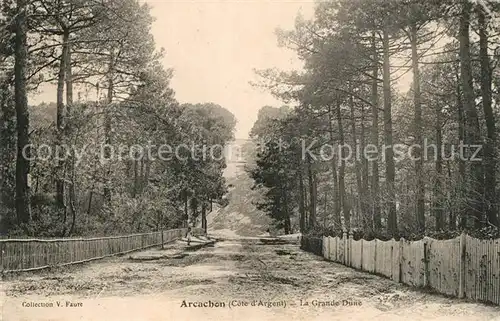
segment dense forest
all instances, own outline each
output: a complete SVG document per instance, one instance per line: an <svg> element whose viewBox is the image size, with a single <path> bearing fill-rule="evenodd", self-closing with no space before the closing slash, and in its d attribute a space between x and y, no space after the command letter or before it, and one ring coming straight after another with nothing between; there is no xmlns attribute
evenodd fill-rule
<svg viewBox="0 0 500 321"><path fill-rule="evenodd" d="M201 223L206 227L206 215L214 202L221 202L227 189L222 173L226 165L223 157L207 157L207 146L224 146L232 140L236 119L229 111L215 104L179 104L169 84L174 72L163 67L164 51L157 49L151 32L152 18L149 7L134 0L4 0L0 14L0 204L1 234L11 236L47 236L108 235L174 228ZM42 86L54 86L54 103L30 104L27 98L37 94ZM215 153L220 156L223 151L220 147Z"/></svg>
<svg viewBox="0 0 500 321"><path fill-rule="evenodd" d="M255 182L255 188L265 191L266 201L259 204L287 234L296 223L303 233L342 235L342 231L352 230L357 237L388 239L392 237L418 238L428 234L437 237L451 237L464 230L483 237L499 237L499 195L498 142L500 83L499 54L500 6L496 1L442 0L335 0L317 2L314 17L307 20L299 15L293 30L277 30L278 43L295 51L304 64L304 70L290 72L273 69L257 71L262 80L255 85L268 90L290 107L274 108L269 106L262 109L252 131L252 136L261 146L255 165L249 170Z"/></svg>

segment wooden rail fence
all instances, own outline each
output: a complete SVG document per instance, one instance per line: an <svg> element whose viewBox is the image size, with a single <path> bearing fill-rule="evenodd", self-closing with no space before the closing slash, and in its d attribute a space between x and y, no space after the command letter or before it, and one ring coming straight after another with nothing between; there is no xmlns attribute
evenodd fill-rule
<svg viewBox="0 0 500 321"><path fill-rule="evenodd" d="M370 241L362 240L354 240L350 234L344 233L343 237L326 237L320 238L302 237L301 244L302 249L322 256L327 260L335 262L371 273L382 275L395 281L415 287L429 288L439 293L462 298L500 305L500 239L492 240L480 240L464 234L454 239L446 240L438 240L430 238L412 242L402 239L398 241L393 239L389 241L374 240Z"/></svg>
<svg viewBox="0 0 500 321"><path fill-rule="evenodd" d="M0 240L0 270L2 273L13 272L32 271L47 268L53 266L61 266L86 262L125 253L161 245L175 240L181 238L186 235L187 229L183 228L149 233L109 237L89 238L34 239L4 239ZM192 230L194 235L199 235L204 234L203 229L196 228Z"/></svg>

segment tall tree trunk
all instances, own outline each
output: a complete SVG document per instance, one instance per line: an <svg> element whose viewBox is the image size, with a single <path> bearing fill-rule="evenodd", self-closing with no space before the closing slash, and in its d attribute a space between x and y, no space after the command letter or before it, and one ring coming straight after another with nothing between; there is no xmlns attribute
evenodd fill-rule
<svg viewBox="0 0 500 321"><path fill-rule="evenodd" d="M371 139L371 144L379 150L379 135L378 128L379 116L378 118L379 110L378 78L379 76L379 57L376 42L376 35L374 32L372 36L373 74L371 95L372 105L372 116ZM373 213L373 228L379 232L382 226L381 220L380 197L379 168L377 159L372 160L372 171L371 194Z"/></svg>
<svg viewBox="0 0 500 321"><path fill-rule="evenodd" d="M388 222L387 227L389 235L395 236L397 232L396 199L395 201L395 169L393 145L392 120L392 108L390 64L390 59L389 36L387 28L384 28L383 33L383 45L384 61L383 65L384 113L384 124L385 150L386 174L387 198Z"/></svg>
<svg viewBox="0 0 500 321"><path fill-rule="evenodd" d="M76 194L75 187L76 183L75 181L76 175L75 168L72 164L71 171L71 184L69 187L69 206L72 217L71 225L67 236L71 236L75 230L76 226Z"/></svg>
<svg viewBox="0 0 500 321"><path fill-rule="evenodd" d="M184 210L184 216L183 223L184 227L187 227L188 225L189 216L188 207L188 193L186 189L185 188L183 192Z"/></svg>
<svg viewBox="0 0 500 321"><path fill-rule="evenodd" d="M344 227L348 232L350 229L350 210L349 203L346 198L345 179L345 165L346 165L344 148L341 148L341 158L339 170L339 189L340 201L342 209L344 220ZM337 105L337 115L339 142L340 146L344 146L345 142L343 124L340 100Z"/></svg>
<svg viewBox="0 0 500 321"><path fill-rule="evenodd" d="M456 213L452 206L448 206L448 229L451 231L455 231L457 226L456 221ZM452 182L452 177L450 160L446 162L447 168L447 176L448 182ZM452 192L450 188L448 188L446 198L447 196L447 204L451 204L453 202L451 194Z"/></svg>
<svg viewBox="0 0 500 321"><path fill-rule="evenodd" d="M436 120L435 125L436 143L437 151L435 165L436 175L435 179L434 192L434 208L435 226L437 231L441 231L444 230L443 202L443 196L444 190L442 174L442 152L441 154L442 146L442 112L440 104L436 104Z"/></svg>
<svg viewBox="0 0 500 321"><path fill-rule="evenodd" d="M136 152L134 157L133 164L133 172L134 174L133 181L132 198L136 198L137 195L139 190L139 169L138 171L139 164L139 160L137 159L137 155L138 153Z"/></svg>
<svg viewBox="0 0 500 321"><path fill-rule="evenodd" d="M307 209L304 214L305 214L304 221L305 219L305 228L307 232L309 229L309 202L310 204L308 193L308 186L304 186L304 191L303 193L304 197L304 201L306 209Z"/></svg>
<svg viewBox="0 0 500 321"><path fill-rule="evenodd" d="M68 35L66 43L66 53L65 70L66 76L65 74L66 90L66 106L67 114L70 118L72 116L73 98L73 86L72 63L72 46Z"/></svg>
<svg viewBox="0 0 500 321"><path fill-rule="evenodd" d="M316 224L316 207L317 203L315 174L313 172L312 167L311 160L309 155L307 155L307 165L309 189L310 198L309 203L309 214L308 229L313 229Z"/></svg>
<svg viewBox="0 0 500 321"><path fill-rule="evenodd" d="M198 215L198 202L199 204L196 194L193 198L192 196L191 203L192 218L191 222L193 226L195 225Z"/></svg>
<svg viewBox="0 0 500 321"><path fill-rule="evenodd" d="M86 213L88 214L86 215L89 215L92 208L92 204L94 191L93 192L94 188L94 185L92 185L92 186L89 193L89 199Z"/></svg>
<svg viewBox="0 0 500 321"><path fill-rule="evenodd" d="M284 226L286 236L287 235L291 234L292 233L291 230L291 222L290 215L288 214L285 219Z"/></svg>
<svg viewBox="0 0 500 321"><path fill-rule="evenodd" d="M302 159L300 155L299 155L298 159L299 159L298 179L299 191L299 217L299 224L301 234L306 232L305 210L305 206L304 185L303 168Z"/></svg>
<svg viewBox="0 0 500 321"><path fill-rule="evenodd" d="M114 53L110 52L110 57L108 73L108 83L107 102L106 109L104 113L104 124L105 144L109 146L111 143L111 133L112 129L111 112L112 105L113 101L114 89L114 76L115 62ZM111 162L107 165L106 176L106 183L104 189L104 196L105 202L109 205L111 202L111 178L110 180L111 172ZM109 160L110 156L110 152L109 148L106 148L104 157Z"/></svg>
<svg viewBox="0 0 500 321"><path fill-rule="evenodd" d="M362 203L366 196L364 195L361 169L362 163L355 157L355 172L357 192L358 196L357 199L361 200ZM351 121L351 133L353 144L352 146L356 147L358 143L357 139L357 135L355 121L355 108L353 99L353 95L349 97L349 102ZM359 217L359 210L358 212L358 220L361 218L362 223L364 228L366 228L366 220L362 217ZM353 195L353 193L350 194Z"/></svg>
<svg viewBox="0 0 500 321"><path fill-rule="evenodd" d="M328 222L328 194L326 188L324 191L324 204L323 221L323 226L326 227Z"/></svg>
<svg viewBox="0 0 500 321"><path fill-rule="evenodd" d="M73 124L72 116L73 108L73 87L72 64L71 44L68 34L66 44L65 78L66 86L66 108L68 121L66 122L64 130L66 136L71 138L73 133L72 123ZM69 151L69 156L68 168L71 178L71 185L70 185L67 197L69 205L64 209L66 214L68 207L72 217L70 229L68 235L72 235L75 229L76 223L76 195L75 186L76 182L75 159L74 150L72 147Z"/></svg>
<svg viewBox="0 0 500 321"><path fill-rule="evenodd" d="M62 39L62 51L59 62L59 67L57 85L56 102L57 110L56 125L57 129L56 140L56 148L62 146L65 134L65 117L64 92L66 73L66 67L68 55L68 49L69 33L68 31L64 31ZM58 207L64 210L64 223L67 218L67 212L65 198L65 162L59 158L56 168L56 203Z"/></svg>
<svg viewBox="0 0 500 321"><path fill-rule="evenodd" d="M333 155L331 163L331 167L333 187L333 196L332 200L333 204L333 211L334 227L338 235L342 235L341 205L339 185L337 170L337 158ZM329 107L329 124L330 142L333 146L335 139L333 131L333 112L331 105Z"/></svg>
<svg viewBox="0 0 500 321"><path fill-rule="evenodd" d="M466 141L469 146L474 145L482 145L478 116L475 103L475 98L473 86L469 33L470 23L470 16L472 8L472 4L467 0L462 0L462 11L460 17L459 39L460 45L461 81L462 81L464 110L466 117ZM482 225L483 213L483 186L484 182L483 171L481 162L471 161L470 187L467 192L468 207L469 217L474 218L475 227L479 229Z"/></svg>
<svg viewBox="0 0 500 321"><path fill-rule="evenodd" d="M368 159L363 156L361 162L362 191L363 198L360 199L361 213L363 217L363 226L366 231L373 229L372 218L368 216L369 212L369 201L368 203L369 195L369 180ZM365 126L365 113L364 106L362 103L360 109L361 113L361 117L360 130L361 130L360 137L360 150L364 151L366 147Z"/></svg>
<svg viewBox="0 0 500 321"><path fill-rule="evenodd" d="M141 181L141 193L148 184L151 170L151 163L152 161L147 154L144 156L145 167L144 174Z"/></svg>
<svg viewBox="0 0 500 321"><path fill-rule="evenodd" d="M410 37L412 52L413 87L414 99L414 125L415 143L421 147L414 150L416 183L416 217L418 232L423 233L425 232L425 187L423 171L423 165L422 150L423 146L422 129L422 117L421 98L420 77L419 60L417 44L418 40L417 27L414 22L410 27Z"/></svg>
<svg viewBox="0 0 500 321"><path fill-rule="evenodd" d="M140 185L143 183L141 182L144 176L144 159L142 156L139 162L140 164L140 171L138 175L139 176L138 181L138 185Z"/></svg>
<svg viewBox="0 0 500 321"><path fill-rule="evenodd" d="M459 201L458 215L459 219L459 228L462 229L466 228L466 213L463 198L465 194L467 181L466 174L466 169L465 162L462 157L459 157L458 162L458 173L459 179L458 183ZM460 80L460 73L457 69L457 83L456 94L457 100L458 122L458 134L460 142L465 142L465 127L466 129L465 121L463 101L462 97L463 93L461 89Z"/></svg>
<svg viewBox="0 0 500 321"><path fill-rule="evenodd" d="M288 194L287 193L286 182L285 185L281 190L282 190L283 200L283 216L284 229L285 235L287 235L291 234L291 224L289 210Z"/></svg>
<svg viewBox="0 0 500 321"><path fill-rule="evenodd" d="M11 173L10 169L16 158L16 123L15 119L16 115L16 111L11 93L11 80L10 77L1 80L0 95L0 206L4 208L14 208L15 191L11 188L15 183L15 179Z"/></svg>
<svg viewBox="0 0 500 321"><path fill-rule="evenodd" d="M484 150L485 162L485 185L484 183L485 194L486 216L490 224L498 226L498 219L496 209L497 198L496 195L496 133L495 116L492 107L492 73L488 49L488 22L482 5L477 5L479 27L480 47L481 77L481 85L482 101L487 131L487 138Z"/></svg>
<svg viewBox="0 0 500 321"><path fill-rule="evenodd" d="M206 235L207 233L207 205L206 201L203 201L202 204L202 208L201 212L202 216L202 228L204 231Z"/></svg>
<svg viewBox="0 0 500 321"><path fill-rule="evenodd" d="M15 100L17 127L17 147L16 170L16 196L15 198L17 218L19 223L26 224L31 221L31 210L28 180L30 169L30 157L29 120L29 116L27 94L27 85L26 72L28 60L27 59L27 14L26 12L27 0L17 0L17 16L15 22L16 33L15 34L15 64L14 68L15 78Z"/></svg>

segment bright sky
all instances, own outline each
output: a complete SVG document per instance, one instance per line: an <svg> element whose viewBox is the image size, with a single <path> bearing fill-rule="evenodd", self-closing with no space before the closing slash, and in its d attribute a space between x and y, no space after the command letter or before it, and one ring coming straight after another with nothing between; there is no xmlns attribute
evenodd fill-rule
<svg viewBox="0 0 500 321"><path fill-rule="evenodd" d="M275 32L276 27L292 29L299 10L306 18L312 15L314 7L313 0L197 0L193 1L183 0L146 0L153 6L152 13L156 20L153 26L153 32L158 46L166 49L165 66L174 68L174 77L171 84L176 93L176 98L182 103L188 102L193 103L213 102L230 110L238 120L236 131L236 138L247 138L248 133L256 119L258 110L265 105L280 106L282 103L273 98L270 94L260 89L252 87L248 82L258 80L252 69L262 69L275 67L286 70L301 68L301 64L292 51L278 47Z"/></svg>
<svg viewBox="0 0 500 321"><path fill-rule="evenodd" d="M235 115L238 121L235 134L236 138L246 138L257 117L258 110L265 105L280 107L282 103L263 90L251 86L249 82L259 80L253 70L277 67L282 70L300 69L302 65L293 51L278 47L275 28L293 29L296 16L300 11L304 17L312 17L314 9L314 0L141 0L147 2L153 7L151 12L155 19L152 31L158 46L166 49L165 67L174 69L174 77L171 84L176 93L176 99L181 103L197 103L212 102L228 109ZM46 84L41 87L39 92L30 97L30 104L55 101L55 86Z"/></svg>

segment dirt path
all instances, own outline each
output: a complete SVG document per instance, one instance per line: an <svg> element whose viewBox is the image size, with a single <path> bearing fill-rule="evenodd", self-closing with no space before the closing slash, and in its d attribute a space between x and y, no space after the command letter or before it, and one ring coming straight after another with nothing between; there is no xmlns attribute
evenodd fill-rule
<svg viewBox="0 0 500 321"><path fill-rule="evenodd" d="M296 245L263 245L257 240L232 240L217 242L214 247L208 247L192 252L183 251L183 243L172 244L161 253L175 258L162 258L146 261L131 260L128 256L110 259L60 270L19 276L3 282L0 289L5 291L1 298L3 321L27 320L82 320L131 321L154 320L393 320L500 320L500 309L472 303L467 303L414 291L385 279L356 271L334 263L326 262L311 254L300 251ZM133 256L148 257L158 256L158 250L150 250ZM31 304L50 305L54 307L26 307ZM192 307L202 302L208 307ZM320 300L325 305L329 302L330 306L318 306Z"/></svg>

